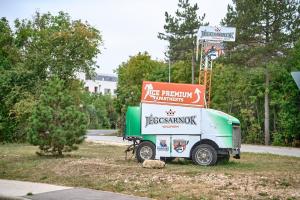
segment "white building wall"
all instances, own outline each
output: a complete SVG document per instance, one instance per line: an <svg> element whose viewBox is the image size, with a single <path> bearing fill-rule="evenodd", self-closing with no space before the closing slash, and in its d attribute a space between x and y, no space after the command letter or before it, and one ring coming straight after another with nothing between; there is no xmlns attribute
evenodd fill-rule
<svg viewBox="0 0 300 200"><path fill-rule="evenodd" d="M84 86L89 92L94 93L105 94L109 94L113 96L116 95L115 93L117 85L117 82L115 81L96 80L86 80L85 78L85 74L83 73L78 73L77 77L84 82ZM97 74L100 76L112 77L116 78L116 76L115 75L101 74Z"/></svg>

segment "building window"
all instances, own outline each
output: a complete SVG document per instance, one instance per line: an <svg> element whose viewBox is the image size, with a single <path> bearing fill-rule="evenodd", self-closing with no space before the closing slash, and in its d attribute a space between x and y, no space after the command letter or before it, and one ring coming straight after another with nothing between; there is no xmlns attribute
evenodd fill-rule
<svg viewBox="0 0 300 200"><path fill-rule="evenodd" d="M106 88L104 90L104 94L110 94L111 92L111 90Z"/></svg>
<svg viewBox="0 0 300 200"><path fill-rule="evenodd" d="M94 92L97 93L98 91L98 87L96 85L94 88Z"/></svg>

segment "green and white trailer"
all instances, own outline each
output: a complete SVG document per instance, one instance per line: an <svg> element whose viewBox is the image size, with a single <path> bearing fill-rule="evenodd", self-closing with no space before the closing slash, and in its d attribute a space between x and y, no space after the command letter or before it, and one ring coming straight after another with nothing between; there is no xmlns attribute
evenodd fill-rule
<svg viewBox="0 0 300 200"><path fill-rule="evenodd" d="M136 150L136 157L140 163L147 159L160 159L171 160L177 157L192 159L194 163L201 165L213 165L222 160L229 160L230 154L235 158L240 158L241 134L240 124L239 120L227 114L216 110L203 108L195 108L175 106L147 104L142 103L140 106L134 106L128 107L126 115L125 139L135 142ZM183 125L179 131L173 132L167 127L177 126L177 124ZM165 126L165 128L159 128L159 126ZM164 116L164 110L166 114Z"/></svg>
<svg viewBox="0 0 300 200"><path fill-rule="evenodd" d="M154 159L171 160L177 157L191 159L195 163L201 165L213 165L222 160L229 160L231 154L235 158L240 159L241 135L240 121L236 118L229 115L223 112L198 106L184 104L183 107L180 103L158 102L163 99L185 102L189 102L187 98L190 98L191 102L195 102L200 99L197 91L201 89L199 86L188 84L172 84L152 82L145 82L142 89L149 88L154 91L142 91L142 101L140 106L131 106L127 108L126 117L126 122L124 134L124 138L133 142L133 149L138 161L142 162L147 159ZM186 95L182 92L177 92L181 86L181 91L195 91L195 95L190 94ZM151 83L151 87L146 85ZM150 100L155 99L155 101Z"/></svg>

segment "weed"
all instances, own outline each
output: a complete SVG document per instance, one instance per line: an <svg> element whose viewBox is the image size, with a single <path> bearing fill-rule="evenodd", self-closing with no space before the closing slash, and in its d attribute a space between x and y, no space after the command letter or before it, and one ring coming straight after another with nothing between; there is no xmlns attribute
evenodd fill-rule
<svg viewBox="0 0 300 200"><path fill-rule="evenodd" d="M292 185L286 180L282 180L280 183L281 186L288 187Z"/></svg>
<svg viewBox="0 0 300 200"><path fill-rule="evenodd" d="M268 196L268 193L264 192L259 192L258 195L266 197L264 196Z"/></svg>
<svg viewBox="0 0 300 200"><path fill-rule="evenodd" d="M49 177L46 176L43 176L39 179L41 180L45 180Z"/></svg>

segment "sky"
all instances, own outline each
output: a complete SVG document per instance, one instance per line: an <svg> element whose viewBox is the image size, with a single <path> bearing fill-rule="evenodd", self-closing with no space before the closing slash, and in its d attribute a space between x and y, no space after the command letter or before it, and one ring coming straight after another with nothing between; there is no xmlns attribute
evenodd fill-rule
<svg viewBox="0 0 300 200"><path fill-rule="evenodd" d="M164 53L167 49L168 42L157 39L158 32L164 32L165 16L166 11L173 16L177 8L178 0L0 0L0 17L5 17L12 23L16 18L23 19L31 19L36 10L42 13L49 12L56 15L59 11L64 11L70 14L72 20L80 19L89 23L100 31L104 41L104 45L100 48L102 53L97 58L97 64L101 67L95 71L99 73L113 74L115 69L123 62L126 62L129 58L129 56L133 56L140 52L146 51L151 55L153 59L163 60L165 58ZM199 7L199 15L206 14L205 21L210 23L210 25L215 26L219 25L220 21L226 15L227 9L227 5L231 4L231 0L190 0L191 4L197 3Z"/></svg>

